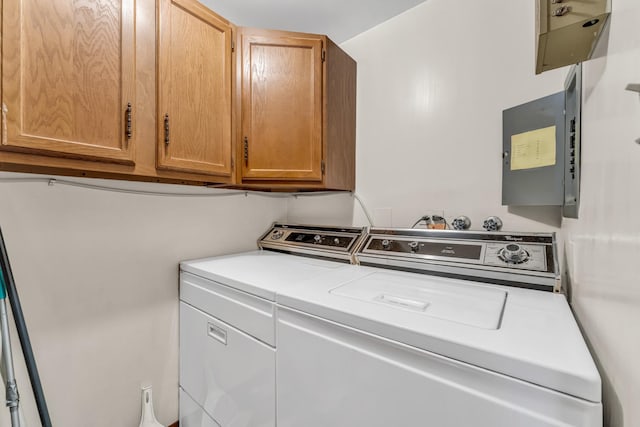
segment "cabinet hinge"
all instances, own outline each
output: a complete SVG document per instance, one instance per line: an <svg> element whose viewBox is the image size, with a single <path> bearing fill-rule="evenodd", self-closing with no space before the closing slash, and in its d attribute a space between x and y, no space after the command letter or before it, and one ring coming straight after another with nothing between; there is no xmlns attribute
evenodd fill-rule
<svg viewBox="0 0 640 427"><path fill-rule="evenodd" d="M325 161L323 159L321 162L321 172L323 176L325 173L325 169L326 169L325 165Z"/></svg>
<svg viewBox="0 0 640 427"><path fill-rule="evenodd" d="M321 58L323 62L325 61L326 57L326 52L323 48L321 55Z"/></svg>
<svg viewBox="0 0 640 427"><path fill-rule="evenodd" d="M8 109L5 103L3 102L1 106L2 110L2 145L6 145L8 141L7 130L7 119Z"/></svg>
<svg viewBox="0 0 640 427"><path fill-rule="evenodd" d="M235 162L233 158L231 160L231 169L233 170L235 167Z"/></svg>
<svg viewBox="0 0 640 427"><path fill-rule="evenodd" d="M231 51L234 52L235 52L235 42L232 38L231 43Z"/></svg>

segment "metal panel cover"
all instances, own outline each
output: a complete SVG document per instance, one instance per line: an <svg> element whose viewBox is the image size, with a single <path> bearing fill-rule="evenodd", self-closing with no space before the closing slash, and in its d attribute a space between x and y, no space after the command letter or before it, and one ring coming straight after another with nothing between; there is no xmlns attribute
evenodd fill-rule
<svg viewBox="0 0 640 427"><path fill-rule="evenodd" d="M563 205L564 195L565 121L564 114L565 92L555 94L518 106L503 111L503 168L502 191L502 205L524 206ZM512 148L512 136L549 127L555 126L555 164L547 166L524 169L512 170L511 166Z"/></svg>

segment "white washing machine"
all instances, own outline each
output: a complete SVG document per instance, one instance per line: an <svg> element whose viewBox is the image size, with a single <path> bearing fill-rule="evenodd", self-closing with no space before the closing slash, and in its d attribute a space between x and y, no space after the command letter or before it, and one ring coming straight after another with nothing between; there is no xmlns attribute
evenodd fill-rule
<svg viewBox="0 0 640 427"><path fill-rule="evenodd" d="M348 265L265 251L182 264L181 313L181 387L197 406L222 426L338 427L427 426L569 426L594 427L602 425L601 385L599 376L564 296L560 292L554 237L550 234L534 234L372 229L363 239L355 229L352 243L360 248L355 258L360 265ZM329 256L344 244L332 234L334 229L275 225L260 241L260 247L309 255ZM212 308L202 308L215 280L223 288L216 290L225 301L239 300L246 314L234 316L231 310L218 310L229 322L221 325ZM230 351L230 332L245 333L244 338L256 340L263 352L247 347ZM217 350L197 346L192 330L207 330L205 345L219 343ZM187 320L190 310L200 311L201 324ZM245 298L257 298L263 306L257 306ZM249 312L266 320L248 320ZM203 293L196 297L191 290L199 286ZM224 335L227 349L220 344Z"/></svg>

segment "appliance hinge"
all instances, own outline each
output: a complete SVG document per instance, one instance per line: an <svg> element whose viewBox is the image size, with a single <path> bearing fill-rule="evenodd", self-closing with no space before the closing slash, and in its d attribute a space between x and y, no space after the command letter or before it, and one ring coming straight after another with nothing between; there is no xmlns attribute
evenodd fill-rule
<svg viewBox="0 0 640 427"><path fill-rule="evenodd" d="M169 119L169 115L167 112L164 117L164 131L165 133L164 137L164 141L166 145L169 145L170 141L170 130Z"/></svg>
<svg viewBox="0 0 640 427"><path fill-rule="evenodd" d="M245 135L244 140L244 159L245 167L248 167L248 155L249 157L248 148L248 139Z"/></svg>
<svg viewBox="0 0 640 427"><path fill-rule="evenodd" d="M125 136L129 141L132 137L132 104L128 101L125 116Z"/></svg>
<svg viewBox="0 0 640 427"><path fill-rule="evenodd" d="M325 165L325 161L323 159L321 162L321 172L323 176L325 173L325 169L326 169Z"/></svg>
<svg viewBox="0 0 640 427"><path fill-rule="evenodd" d="M6 145L8 141L7 130L7 119L8 109L5 103L3 102L1 106L2 110L2 139L1 144Z"/></svg>
<svg viewBox="0 0 640 427"><path fill-rule="evenodd" d="M323 48L321 55L321 58L323 62L325 61L326 57L326 52Z"/></svg>

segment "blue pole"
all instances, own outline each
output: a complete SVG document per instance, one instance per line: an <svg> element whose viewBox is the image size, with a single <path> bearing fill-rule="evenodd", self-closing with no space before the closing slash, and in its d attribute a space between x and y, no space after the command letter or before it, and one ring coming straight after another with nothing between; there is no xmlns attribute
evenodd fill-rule
<svg viewBox="0 0 640 427"><path fill-rule="evenodd" d="M1 269L0 270L0 299L4 300L6 297L6 286L3 275Z"/></svg>

